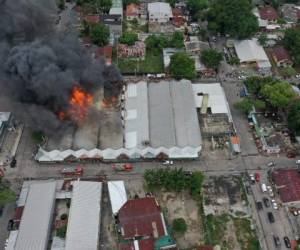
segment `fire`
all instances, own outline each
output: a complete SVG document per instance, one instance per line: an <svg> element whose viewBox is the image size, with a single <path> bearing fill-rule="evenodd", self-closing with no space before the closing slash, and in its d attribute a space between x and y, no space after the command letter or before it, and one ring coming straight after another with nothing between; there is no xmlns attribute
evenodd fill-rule
<svg viewBox="0 0 300 250"><path fill-rule="evenodd" d="M82 89L78 87L74 87L72 93L70 100L70 108L68 114L69 112L70 117L78 123L82 123L85 119L87 115L88 110L93 103L93 96Z"/></svg>
<svg viewBox="0 0 300 250"><path fill-rule="evenodd" d="M67 111L59 111L58 114L59 119L64 120L68 118L74 121L78 124L82 124L85 119L86 118L88 113L88 109L90 108L93 103L93 96L90 94L86 92L81 88L77 86L73 88L69 102L70 105Z"/></svg>
<svg viewBox="0 0 300 250"><path fill-rule="evenodd" d="M104 108L110 108L112 106L116 106L118 102L118 97L114 96L113 96L109 98L104 98L101 103L101 107Z"/></svg>

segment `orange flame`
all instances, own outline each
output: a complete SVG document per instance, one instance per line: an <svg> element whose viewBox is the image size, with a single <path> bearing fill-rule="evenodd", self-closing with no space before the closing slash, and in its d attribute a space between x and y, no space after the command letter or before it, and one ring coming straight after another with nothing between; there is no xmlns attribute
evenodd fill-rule
<svg viewBox="0 0 300 250"><path fill-rule="evenodd" d="M70 106L68 110L66 111L60 111L58 112L58 116L60 120L65 120L69 118L74 121L79 125L82 124L86 117L88 112L88 110L93 103L93 96L90 94L86 92L81 88L77 86L73 88L69 102Z"/></svg>
<svg viewBox="0 0 300 250"><path fill-rule="evenodd" d="M70 101L70 108L68 114L69 112L70 117L78 123L81 124L85 119L86 118L89 107L93 104L93 96L85 91L79 87L74 87L72 93Z"/></svg>

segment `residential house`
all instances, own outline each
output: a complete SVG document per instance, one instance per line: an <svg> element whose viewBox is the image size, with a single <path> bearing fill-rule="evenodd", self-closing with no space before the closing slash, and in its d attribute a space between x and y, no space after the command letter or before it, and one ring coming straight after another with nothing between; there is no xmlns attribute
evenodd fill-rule
<svg viewBox="0 0 300 250"><path fill-rule="evenodd" d="M273 47L272 54L272 58L273 58L275 62L278 67L283 67L292 66L293 64L293 62L290 56L288 51L282 46L278 46L274 48Z"/></svg>
<svg viewBox="0 0 300 250"><path fill-rule="evenodd" d="M121 20L123 20L123 4L122 0L112 0L112 5L109 12L109 15L116 15L121 16Z"/></svg>
<svg viewBox="0 0 300 250"><path fill-rule="evenodd" d="M181 49L173 48L164 48L163 51L163 56L164 68L166 69L168 68L170 64L171 58L172 55L178 52L182 52L182 50Z"/></svg>
<svg viewBox="0 0 300 250"><path fill-rule="evenodd" d="M289 23L297 24L299 19L300 19L300 6L296 6L295 4L283 4L280 8L280 12L285 21Z"/></svg>
<svg viewBox="0 0 300 250"><path fill-rule="evenodd" d="M138 59L142 59L145 57L146 53L146 47L144 42L137 41L139 42L135 42L135 44L131 46L124 44L119 44L118 49L118 56L122 58L137 57Z"/></svg>
<svg viewBox="0 0 300 250"><path fill-rule="evenodd" d="M280 169L272 171L272 179L278 192L280 197L283 204L296 206L295 205L300 205L300 175L297 169Z"/></svg>
<svg viewBox="0 0 300 250"><path fill-rule="evenodd" d="M96 50L95 54L95 58L97 59L99 58L103 58L105 60L106 64L107 65L111 65L112 63L112 46L110 45L106 45L108 46L101 47Z"/></svg>
<svg viewBox="0 0 300 250"><path fill-rule="evenodd" d="M183 13L182 9L178 8L173 8L172 11L173 18L172 19L172 23L176 28L177 30L184 31L185 28L187 23L187 18Z"/></svg>
<svg viewBox="0 0 300 250"><path fill-rule="evenodd" d="M253 39L249 40L238 40L234 41L234 46L238 59L239 57L240 63L244 66L251 66L251 65L255 66L257 70L261 73L265 74L269 74L271 69L271 64L268 57L265 52L262 46L258 43L257 39Z"/></svg>
<svg viewBox="0 0 300 250"><path fill-rule="evenodd" d="M200 54L201 51L205 50L210 48L208 43L206 42L200 41L198 37L196 36L189 36L185 42L184 42L186 50L187 53L191 55Z"/></svg>
<svg viewBox="0 0 300 250"><path fill-rule="evenodd" d="M110 33L110 44L113 45L118 39L122 34L122 16L118 14L111 14L107 15L102 15L101 18L101 22L109 27Z"/></svg>
<svg viewBox="0 0 300 250"><path fill-rule="evenodd" d="M169 3L161 2L154 2L148 4L148 8L149 22L161 23L165 23L169 22L172 18L173 16L171 7Z"/></svg>
<svg viewBox="0 0 300 250"><path fill-rule="evenodd" d="M100 21L100 15L86 15L84 18L85 21L90 24L98 24Z"/></svg>
<svg viewBox="0 0 300 250"><path fill-rule="evenodd" d="M131 20L138 19L139 17L139 5L137 4L132 3L126 6L126 8L125 15L127 20Z"/></svg>
<svg viewBox="0 0 300 250"><path fill-rule="evenodd" d="M260 8L259 11L260 18L263 20L267 20L269 22L277 22L277 21L279 17L277 11L271 6L267 6Z"/></svg>

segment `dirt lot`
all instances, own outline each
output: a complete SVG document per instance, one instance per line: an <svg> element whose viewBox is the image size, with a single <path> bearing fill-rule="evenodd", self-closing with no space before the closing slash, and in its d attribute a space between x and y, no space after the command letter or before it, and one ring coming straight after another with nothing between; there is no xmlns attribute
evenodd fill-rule
<svg viewBox="0 0 300 250"><path fill-rule="evenodd" d="M251 226L251 219L248 213L248 209L247 202L242 180L239 176L234 176L228 177L221 176L207 179L203 189L204 199L203 210L204 208L205 230L205 242L211 244L216 245L220 245L221 249L244 250L254 250L259 249L256 235Z"/></svg>
<svg viewBox="0 0 300 250"><path fill-rule="evenodd" d="M183 235L179 235L175 234L174 237L180 249L184 249L193 247L198 246L203 242L203 232L201 220L201 217L199 213L199 208L196 201L192 199L192 198L187 192L183 192L178 194L174 192L162 192L158 191L154 193L154 194L163 210L168 227L171 227L173 219L178 218L184 218L186 222L188 227L187 232ZM136 194L140 197L144 197L146 192L144 187L144 183L142 179L137 179L133 180L127 181L125 183L128 196L133 198Z"/></svg>

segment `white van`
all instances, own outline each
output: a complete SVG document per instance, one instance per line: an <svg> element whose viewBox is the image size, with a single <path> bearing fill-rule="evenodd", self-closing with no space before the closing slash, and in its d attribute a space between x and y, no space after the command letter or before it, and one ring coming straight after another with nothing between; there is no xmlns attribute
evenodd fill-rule
<svg viewBox="0 0 300 250"><path fill-rule="evenodd" d="M266 184L262 183L264 184L261 184L261 188L262 192L267 192L267 188Z"/></svg>

